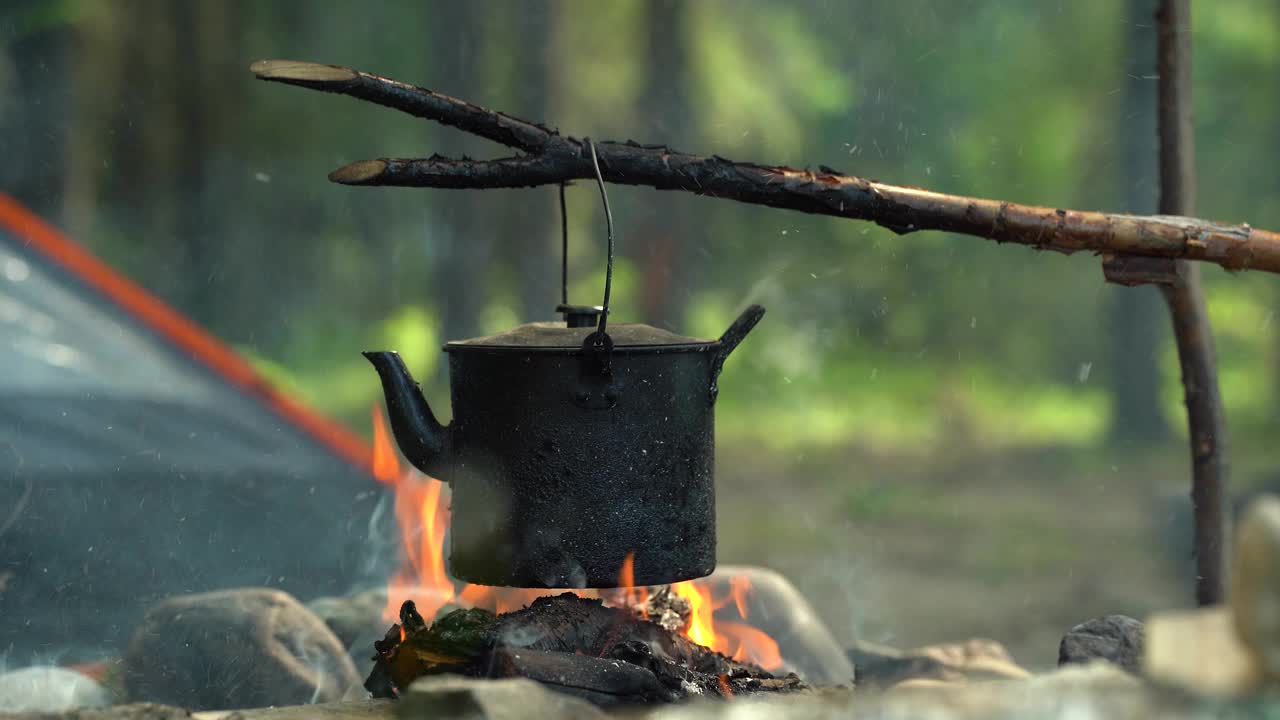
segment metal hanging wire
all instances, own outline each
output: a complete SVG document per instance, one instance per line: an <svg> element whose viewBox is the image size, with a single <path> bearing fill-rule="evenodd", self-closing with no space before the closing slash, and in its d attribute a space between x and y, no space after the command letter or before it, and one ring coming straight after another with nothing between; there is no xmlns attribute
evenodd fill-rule
<svg viewBox="0 0 1280 720"><path fill-rule="evenodd" d="M614 261L614 232L612 216L608 198L594 143L588 137L584 139L589 149L593 167L602 199L607 227L607 263L604 294L602 309L597 329L597 334L604 337L597 338L597 343L602 344L607 341L605 335L608 317Z"/></svg>
<svg viewBox="0 0 1280 720"><path fill-rule="evenodd" d="M566 200L566 183L563 182L559 184L559 203L562 225L562 261L561 265L562 275L562 284L561 303L564 307L568 305L567 291L568 253L568 230Z"/></svg>
<svg viewBox="0 0 1280 720"><path fill-rule="evenodd" d="M614 265L615 243L612 213L595 146L587 137L584 142L588 148L594 172L600 192L605 215L607 231L607 262L603 302L600 310L596 331L587 338L593 347L600 348L610 343L606 331L609 313ZM559 183L559 205L561 217L561 242L562 248L561 269L561 307L569 309L567 289L568 261L568 227L566 193L566 183Z"/></svg>

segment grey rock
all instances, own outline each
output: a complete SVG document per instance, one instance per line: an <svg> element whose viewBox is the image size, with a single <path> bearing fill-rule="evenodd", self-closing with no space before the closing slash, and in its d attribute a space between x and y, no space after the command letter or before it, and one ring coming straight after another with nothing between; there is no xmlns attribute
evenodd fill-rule
<svg viewBox="0 0 1280 720"><path fill-rule="evenodd" d="M1075 626L1060 641L1058 665L1063 665L1103 660L1114 664L1130 672L1136 673L1140 671L1144 647L1144 627L1142 622L1124 615L1110 615L1093 619Z"/></svg>
<svg viewBox="0 0 1280 720"><path fill-rule="evenodd" d="M307 607L324 621L348 650L362 643L361 653L367 655L371 646L371 639L380 639L391 623L382 619L382 613L387 601L386 591L381 587L344 596L324 597L307 602Z"/></svg>
<svg viewBox="0 0 1280 720"><path fill-rule="evenodd" d="M152 608L134 634L124 659L124 685L130 699L160 702L195 709L228 709L335 701L360 679L343 646L325 623L291 596L275 589L249 588L171 598Z"/></svg>
<svg viewBox="0 0 1280 720"><path fill-rule="evenodd" d="M195 714L194 720L392 720L396 715L396 701L387 699L366 699L355 701L249 709L221 712L201 712Z"/></svg>
<svg viewBox="0 0 1280 720"><path fill-rule="evenodd" d="M191 712L181 708L149 703L139 703L100 708L82 708L56 713L43 712L8 714L1 716L8 720L192 720Z"/></svg>
<svg viewBox="0 0 1280 720"><path fill-rule="evenodd" d="M886 688L902 683L924 681L958 682L1028 678L1031 674L1015 662L1003 645L994 640L975 638L964 642L933 645L906 651L859 642L848 651L857 671L857 683L859 687Z"/></svg>
<svg viewBox="0 0 1280 720"><path fill-rule="evenodd" d="M1230 606L1237 635L1247 650L1258 673L1273 681L1280 679L1280 498L1268 494L1255 500L1247 511L1236 535L1232 556Z"/></svg>
<svg viewBox="0 0 1280 720"><path fill-rule="evenodd" d="M57 667L30 667L0 674L0 712L28 712L32 711L59 712L82 707L101 707L109 705L111 700L108 692L94 680L78 672Z"/></svg>
<svg viewBox="0 0 1280 720"><path fill-rule="evenodd" d="M747 595L748 623L768 634L777 642L787 670L793 671L808 683L818 685L852 683L855 668L824 622L796 587L781 574L764 567L724 565L719 567L708 579L715 597L728 596L733 578L745 579L751 583L751 590ZM717 620L724 613L738 614L733 602L717 613Z"/></svg>
<svg viewBox="0 0 1280 720"><path fill-rule="evenodd" d="M855 718L873 720L1024 720L1109 720L1113 718L1159 718L1166 720L1218 717L1262 717L1256 708L1252 713L1234 713L1219 700L1207 701L1148 684L1110 664L1100 663L1064 668L1048 674L1024 679L969 683L942 683L880 692L828 690L782 696L738 698L728 702L701 702L657 707L646 715L646 720L818 720Z"/></svg>
<svg viewBox="0 0 1280 720"><path fill-rule="evenodd" d="M887 688L901 682L920 679L935 680L948 680L954 677L941 661L927 656L909 655L897 649L865 642L857 642L848 651L848 656L855 668L856 684L859 688Z"/></svg>
<svg viewBox="0 0 1280 720"><path fill-rule="evenodd" d="M404 720L523 720L527 718L550 718L580 720L594 720L608 717L604 712L587 701L548 690L537 682L522 678L488 680L446 675L420 678L414 682L400 700L397 715Z"/></svg>

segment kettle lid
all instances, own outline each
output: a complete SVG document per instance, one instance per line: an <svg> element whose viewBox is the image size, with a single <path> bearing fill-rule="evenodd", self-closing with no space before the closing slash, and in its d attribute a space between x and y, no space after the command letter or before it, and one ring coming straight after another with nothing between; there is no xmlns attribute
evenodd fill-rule
<svg viewBox="0 0 1280 720"><path fill-rule="evenodd" d="M497 334L446 343L444 350L449 351L475 348L500 349L523 349L527 348L581 350L586 337L595 331L595 326L567 327L563 322L555 321L527 323ZM697 350L713 345L717 341L678 335L670 331L639 323L611 323L607 328L615 350L623 348L660 348Z"/></svg>
<svg viewBox="0 0 1280 720"><path fill-rule="evenodd" d="M598 316L603 310L598 306L577 306L561 305L556 310L564 315L565 320L527 323L497 334L445 343L445 351L463 350L471 348L502 349L543 349L580 350L587 337L596 330ZM718 341L679 335L670 331L639 323L609 323L608 332L614 348L648 348L672 350L702 350Z"/></svg>

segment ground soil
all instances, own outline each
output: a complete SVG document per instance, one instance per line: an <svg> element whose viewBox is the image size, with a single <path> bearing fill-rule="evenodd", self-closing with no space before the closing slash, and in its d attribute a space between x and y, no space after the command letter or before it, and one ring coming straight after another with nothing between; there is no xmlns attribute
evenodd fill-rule
<svg viewBox="0 0 1280 720"><path fill-rule="evenodd" d="M1003 642L1021 664L1034 669L1054 666L1060 637L1073 625L1095 616L1121 612L1141 619L1156 609L1187 607L1193 602L1189 538L1189 472L1185 446L1174 444L1138 453L1079 449L951 450L933 454L877 453L853 447L789 453L722 445L718 458L719 562L761 564L785 573L806 593L842 643L860 639L906 647L985 636ZM1265 469L1236 461L1235 486L1248 487L1265 479Z"/></svg>

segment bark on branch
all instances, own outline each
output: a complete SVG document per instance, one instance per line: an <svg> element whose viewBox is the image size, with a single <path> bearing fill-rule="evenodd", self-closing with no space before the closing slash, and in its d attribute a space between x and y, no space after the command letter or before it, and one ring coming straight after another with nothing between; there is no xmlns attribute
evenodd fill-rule
<svg viewBox="0 0 1280 720"><path fill-rule="evenodd" d="M643 145L633 142L602 142L595 144L605 181L675 190L796 211L871 221L900 234L921 230L940 230L1067 253L1079 251L1206 261L1231 270L1256 269L1280 274L1280 233L1180 216L1139 216L1050 208L940 193L913 187L892 185L844 174L820 165L818 172L681 153L660 145ZM522 156L490 161L460 160L437 156L425 159L384 159L360 161L333 171L329 179L342 184L476 189L546 185L594 177L585 140L562 135L558 131L432 91L345 67L293 61L267 60L254 63L250 69L259 79L351 96L446 124L526 153Z"/></svg>
<svg viewBox="0 0 1280 720"><path fill-rule="evenodd" d="M1218 383L1214 343L1200 280L1199 268L1178 260L1174 262L1177 281L1161 287L1171 316L1180 361L1191 448L1193 478L1191 495L1195 522L1194 543L1197 571L1195 591L1199 605L1211 605L1223 602L1225 595L1224 558L1228 535L1226 509L1229 470L1225 421ZM1170 213L1194 213L1195 184L1191 86L1190 0L1160 0L1156 14L1159 142L1160 152L1160 211Z"/></svg>

